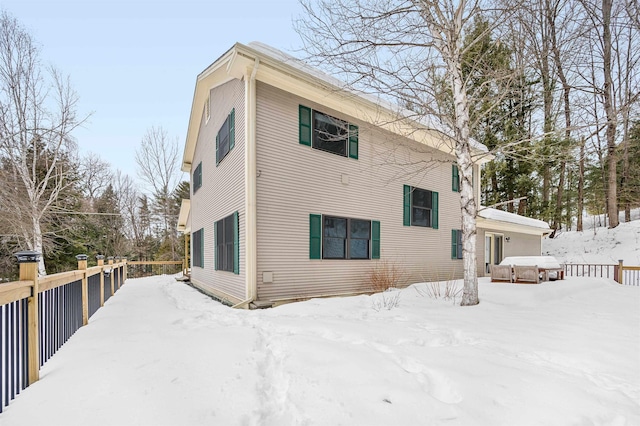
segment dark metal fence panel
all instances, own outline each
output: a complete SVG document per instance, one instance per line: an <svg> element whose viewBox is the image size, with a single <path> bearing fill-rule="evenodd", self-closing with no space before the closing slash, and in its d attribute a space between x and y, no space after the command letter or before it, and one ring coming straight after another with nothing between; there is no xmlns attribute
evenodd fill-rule
<svg viewBox="0 0 640 426"><path fill-rule="evenodd" d="M39 294L39 333L40 367L54 355L57 351L83 324L82 315L82 281L78 280L65 285L49 290Z"/></svg>
<svg viewBox="0 0 640 426"><path fill-rule="evenodd" d="M116 267L115 269L114 267L112 272L114 275L114 292L120 289L120 267Z"/></svg>
<svg viewBox="0 0 640 426"><path fill-rule="evenodd" d="M565 264L565 276L578 276L603 278L616 279L617 277L617 271L618 265L610 264Z"/></svg>
<svg viewBox="0 0 640 426"><path fill-rule="evenodd" d="M0 306L0 413L28 384L28 362L27 331L27 299L22 299L17 301Z"/></svg>
<svg viewBox="0 0 640 426"><path fill-rule="evenodd" d="M100 292L100 281L101 273L99 273L88 277L88 313L90 318L100 307L100 301L101 297Z"/></svg>
<svg viewBox="0 0 640 426"><path fill-rule="evenodd" d="M104 274L104 302L106 302L111 296L111 281L110 274L105 271Z"/></svg>
<svg viewBox="0 0 640 426"><path fill-rule="evenodd" d="M640 268L632 266L622 266L622 270L620 270L622 264L565 264L565 276L578 276L604 278L612 279L624 285L636 286L640 286ZM618 281L622 277L622 282Z"/></svg>

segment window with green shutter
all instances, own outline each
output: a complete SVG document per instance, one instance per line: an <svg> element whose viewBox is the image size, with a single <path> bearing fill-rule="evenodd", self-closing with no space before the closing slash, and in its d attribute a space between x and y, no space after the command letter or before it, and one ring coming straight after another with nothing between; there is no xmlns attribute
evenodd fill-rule
<svg viewBox="0 0 640 426"><path fill-rule="evenodd" d="M299 143L304 145L311 146L312 133L311 118L311 109L302 105L299 105Z"/></svg>
<svg viewBox="0 0 640 426"><path fill-rule="evenodd" d="M451 259L462 259L462 231L460 230L452 229L451 234Z"/></svg>
<svg viewBox="0 0 640 426"><path fill-rule="evenodd" d="M309 259L321 259L322 247L322 216L315 214L310 214L309 225Z"/></svg>
<svg viewBox="0 0 640 426"><path fill-rule="evenodd" d="M409 186L403 184L403 226L414 226L429 227L434 229L438 229L439 222L438 217L438 210L439 198L437 192Z"/></svg>
<svg viewBox="0 0 640 426"><path fill-rule="evenodd" d="M350 124L349 127L349 157L354 159L358 159L358 126Z"/></svg>
<svg viewBox="0 0 640 426"><path fill-rule="evenodd" d="M371 259L380 259L380 221L371 221L372 235L372 248Z"/></svg>
<svg viewBox="0 0 640 426"><path fill-rule="evenodd" d="M214 235L216 248L215 259L215 265L217 270L239 273L239 262L238 217L238 213L236 212L216 222L215 223Z"/></svg>
<svg viewBox="0 0 640 426"><path fill-rule="evenodd" d="M458 166L456 164L452 164L452 191L457 192L461 191L460 190L460 179Z"/></svg>
<svg viewBox="0 0 640 426"><path fill-rule="evenodd" d="M237 211L233 215L233 245L234 249L233 260L233 271L235 274L239 274L239 215Z"/></svg>
<svg viewBox="0 0 640 426"><path fill-rule="evenodd" d="M192 250L192 266L197 267L204 267L204 230L203 228L191 234Z"/></svg>
<svg viewBox="0 0 640 426"><path fill-rule="evenodd" d="M358 159L359 155L359 129L357 125L351 124L345 121L302 105L299 105L299 143L313 148L349 158Z"/></svg>
<svg viewBox="0 0 640 426"><path fill-rule="evenodd" d="M227 117L219 131L216 137L216 166L220 163L233 148L235 144L235 109L232 110Z"/></svg>
<svg viewBox="0 0 640 426"><path fill-rule="evenodd" d="M349 259L353 260L380 259L380 222L367 220L310 214L309 239L309 259Z"/></svg>
<svg viewBox="0 0 640 426"><path fill-rule="evenodd" d="M403 226L411 226L411 187L408 185L404 185L403 188Z"/></svg>
<svg viewBox="0 0 640 426"><path fill-rule="evenodd" d="M194 195L197 191L202 185L202 163L201 161L194 171L193 176L193 193Z"/></svg>

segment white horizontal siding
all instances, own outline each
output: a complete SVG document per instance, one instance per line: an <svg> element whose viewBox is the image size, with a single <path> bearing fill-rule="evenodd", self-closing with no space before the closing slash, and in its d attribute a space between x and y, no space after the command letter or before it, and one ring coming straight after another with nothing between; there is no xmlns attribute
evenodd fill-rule
<svg viewBox="0 0 640 426"><path fill-rule="evenodd" d="M405 273L405 284L429 279L462 277L462 261L450 259L451 230L460 228L459 194L451 190L451 157L416 143L389 134L328 109L262 83L257 84L257 187L258 299L270 300L368 291L367 276L379 261L371 260L309 260L309 213L381 221L381 259L397 264ZM359 160L353 160L298 144L298 107L299 103L359 125ZM403 184L439 192L439 229L403 226ZM273 272L273 283L263 283L261 274L266 271ZM342 184L342 174L348 175L349 185Z"/></svg>
<svg viewBox="0 0 640 426"><path fill-rule="evenodd" d="M210 118L207 122L204 116L204 107L193 161L192 170L202 161L202 186L196 193L191 195L191 231L195 232L204 227L204 268L193 267L191 276L193 281L201 288L216 295L243 300L246 293L244 268L245 248L243 243L245 234L245 214L244 201L245 197L244 168L245 130L244 83L238 80L233 80L210 91L211 105ZM214 223L230 214L239 211L240 268L240 275L224 271L215 271ZM216 167L215 139L217 134L233 107L235 110L235 146Z"/></svg>

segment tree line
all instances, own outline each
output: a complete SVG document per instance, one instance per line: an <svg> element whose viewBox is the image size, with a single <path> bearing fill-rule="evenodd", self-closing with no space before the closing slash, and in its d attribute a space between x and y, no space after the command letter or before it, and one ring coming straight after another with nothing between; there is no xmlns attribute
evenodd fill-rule
<svg viewBox="0 0 640 426"><path fill-rule="evenodd" d="M137 260L180 260L184 258L184 245L176 230L177 218L182 198L189 198L189 182L179 182L178 141L161 128L151 127L142 138L135 155L139 177L149 190L143 192L133 178L113 168L95 153L80 156L72 132L88 118L78 116L76 109L78 98L67 77L55 69L42 64L35 41L14 17L4 11L0 15L0 279L15 279L17 270L12 254L21 250L32 250L43 254L39 267L40 274L52 273L76 269L76 254L87 254L91 262L96 255L119 256Z"/></svg>

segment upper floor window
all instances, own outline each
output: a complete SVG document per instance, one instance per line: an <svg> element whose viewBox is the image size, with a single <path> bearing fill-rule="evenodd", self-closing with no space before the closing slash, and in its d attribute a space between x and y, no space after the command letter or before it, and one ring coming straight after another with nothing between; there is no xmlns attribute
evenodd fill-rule
<svg viewBox="0 0 640 426"><path fill-rule="evenodd" d="M349 123L345 121L300 105L299 108L299 143L305 145L342 156L358 159L358 126Z"/></svg>
<svg viewBox="0 0 640 426"><path fill-rule="evenodd" d="M202 185L202 162L200 162L198 166L196 168L193 173L193 193L195 194L197 191Z"/></svg>
<svg viewBox="0 0 640 426"><path fill-rule="evenodd" d="M458 166L454 163L452 166L452 191L456 192L460 192L460 178Z"/></svg>
<svg viewBox="0 0 640 426"><path fill-rule="evenodd" d="M234 147L235 143L235 109L232 109L219 131L216 137L216 164L217 166Z"/></svg>
<svg viewBox="0 0 640 426"><path fill-rule="evenodd" d="M403 192L403 222L404 226L413 226L430 227L438 230L438 192L423 189L404 185Z"/></svg>

